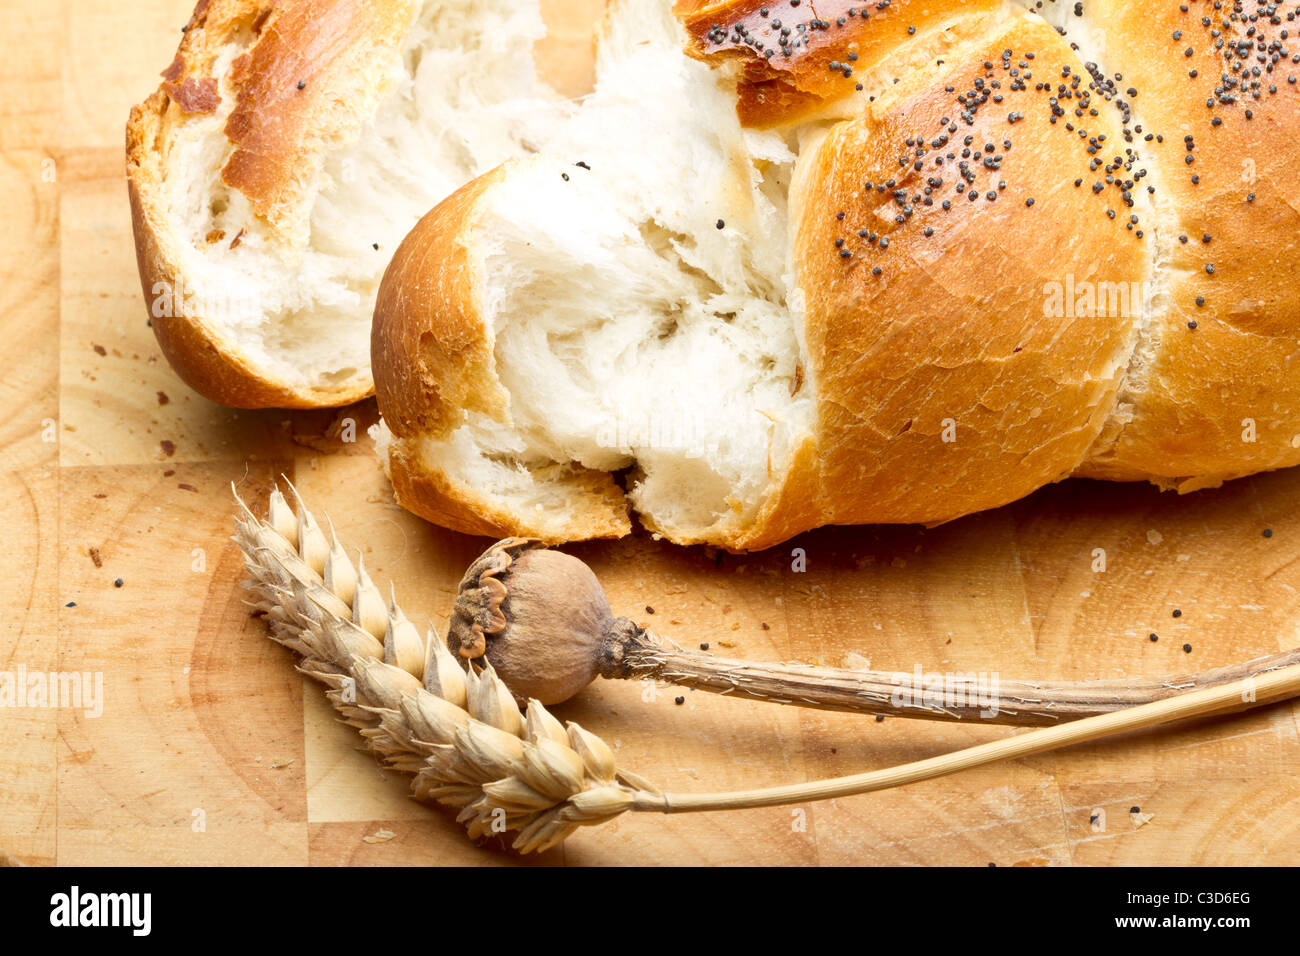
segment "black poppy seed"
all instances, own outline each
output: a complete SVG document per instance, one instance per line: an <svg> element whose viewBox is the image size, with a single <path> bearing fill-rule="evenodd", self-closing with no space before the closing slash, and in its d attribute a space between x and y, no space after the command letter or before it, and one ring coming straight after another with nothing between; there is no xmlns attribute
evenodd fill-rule
<svg viewBox="0 0 1300 956"><path fill-rule="evenodd" d="M299 80L297 83L297 90L301 90L305 89L306 85L307 85L305 80Z"/></svg>
<svg viewBox="0 0 1300 956"><path fill-rule="evenodd" d="M1141 812L1140 806L1134 806L1130 807L1130 814L1137 814Z"/></svg>
<svg viewBox="0 0 1300 956"><path fill-rule="evenodd" d="M843 259L848 259L852 257L852 252L847 249L842 249L840 252L840 257Z"/></svg>
<svg viewBox="0 0 1300 956"><path fill-rule="evenodd" d="M684 704L685 700L684 696L679 696L675 698L674 703L679 706Z"/></svg>
<svg viewBox="0 0 1300 956"><path fill-rule="evenodd" d="M1204 307L1206 301L1204 297L1199 296L1195 299L1197 307Z"/></svg>
<svg viewBox="0 0 1300 956"><path fill-rule="evenodd" d="M1189 642L1182 645L1182 650L1186 653L1192 653L1192 646Z"/></svg>
<svg viewBox="0 0 1300 956"><path fill-rule="evenodd" d="M120 577L115 579L114 584L115 588L120 588L124 586L124 580Z"/></svg>
<svg viewBox="0 0 1300 956"><path fill-rule="evenodd" d="M1030 207L1030 208L1034 206L1036 201L1034 198L1028 198L1026 201L1026 207Z"/></svg>
<svg viewBox="0 0 1300 956"><path fill-rule="evenodd" d="M843 211L838 211L835 218L839 221L843 221L846 217L846 213Z"/></svg>
<svg viewBox="0 0 1300 956"><path fill-rule="evenodd" d="M76 602L66 602L65 607L69 608L73 608L77 606Z"/></svg>
<svg viewBox="0 0 1300 956"><path fill-rule="evenodd" d="M710 645L707 641L699 645L700 650L704 651L708 651L710 649Z"/></svg>
<svg viewBox="0 0 1300 956"><path fill-rule="evenodd" d="M1273 538L1273 529L1265 529L1262 533L1263 538Z"/></svg>
<svg viewBox="0 0 1300 956"><path fill-rule="evenodd" d="M652 615L656 612L652 606L647 605L645 608L645 612Z"/></svg>
<svg viewBox="0 0 1300 956"><path fill-rule="evenodd" d="M1159 639L1156 633L1153 632L1149 634L1149 640L1152 642L1158 642Z"/></svg>
<svg viewBox="0 0 1300 956"><path fill-rule="evenodd" d="M1172 612L1172 618L1180 618L1182 615L1182 611L1179 609L1174 609Z"/></svg>
<svg viewBox="0 0 1300 956"><path fill-rule="evenodd" d="M566 182L570 181L570 176L566 173L562 173L562 179Z"/></svg>
<svg viewBox="0 0 1300 956"><path fill-rule="evenodd" d="M884 722L885 718L885 715L876 715L875 720L877 723Z"/></svg>
<svg viewBox="0 0 1300 956"><path fill-rule="evenodd" d="M716 223L716 228L721 231L725 229L726 225L725 221L722 219L718 219Z"/></svg>
<svg viewBox="0 0 1300 956"><path fill-rule="evenodd" d="M1197 320L1190 320L1186 323L1189 330L1193 330L1197 329L1198 325Z"/></svg>

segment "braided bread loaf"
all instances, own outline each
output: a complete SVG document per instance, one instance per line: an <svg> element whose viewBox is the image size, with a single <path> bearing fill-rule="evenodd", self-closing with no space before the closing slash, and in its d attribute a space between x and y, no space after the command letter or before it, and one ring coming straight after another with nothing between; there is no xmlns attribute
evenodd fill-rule
<svg viewBox="0 0 1300 956"><path fill-rule="evenodd" d="M510 161L455 193L420 222L395 254L378 294L371 350L383 424L376 435L400 503L433 521L468 532L565 540L626 534L633 508L649 529L675 541L757 550L824 523L941 522L1004 504L1069 475L1153 483L1185 493L1246 474L1300 463L1300 287L1289 274L1300 240L1300 3L1206 0L1007 2L1000 0L804 0L618 0L602 35L598 89L537 154Z"/></svg>

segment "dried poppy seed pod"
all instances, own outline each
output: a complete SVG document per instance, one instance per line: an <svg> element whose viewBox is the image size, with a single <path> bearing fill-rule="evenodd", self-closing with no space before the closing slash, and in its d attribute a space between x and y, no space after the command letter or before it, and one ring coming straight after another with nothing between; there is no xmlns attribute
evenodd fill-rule
<svg viewBox="0 0 1300 956"><path fill-rule="evenodd" d="M460 585L447 644L463 660L485 660L514 696L553 705L569 699L598 677L619 680L655 680L709 692L827 710L937 720L1029 726L1047 726L1164 699L1192 686L1209 687L1237 680L1254 668L1274 669L1294 662L1300 650L1238 667L1154 680L1059 682L1000 680L992 687L962 684L960 695L935 694L923 675L726 659L681 648L624 618L614 618L596 575L579 559L543 548L537 541L513 538L497 543L474 562Z"/></svg>
<svg viewBox="0 0 1300 956"><path fill-rule="evenodd" d="M496 543L470 566L460 585L448 632L448 647L465 660L486 658L517 697L552 704L564 702L599 677L604 650L635 625L625 619L615 619L597 577L583 561L562 552L547 550L536 540L513 538Z"/></svg>

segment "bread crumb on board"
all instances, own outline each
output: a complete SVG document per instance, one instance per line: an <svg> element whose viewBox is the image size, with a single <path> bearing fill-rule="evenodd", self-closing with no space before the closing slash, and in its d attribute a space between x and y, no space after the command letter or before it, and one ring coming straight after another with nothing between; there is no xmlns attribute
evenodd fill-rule
<svg viewBox="0 0 1300 956"><path fill-rule="evenodd" d="M1131 808L1129 813L1130 821L1134 829L1140 828L1150 822L1153 818L1155 814L1142 812L1140 807L1135 806Z"/></svg>

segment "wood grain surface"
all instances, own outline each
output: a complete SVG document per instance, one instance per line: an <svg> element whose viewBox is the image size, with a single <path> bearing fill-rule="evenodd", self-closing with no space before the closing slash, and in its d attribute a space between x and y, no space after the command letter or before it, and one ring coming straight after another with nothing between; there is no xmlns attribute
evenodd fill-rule
<svg viewBox="0 0 1300 956"><path fill-rule="evenodd" d="M0 490L6 533L0 552L0 671L101 673L102 714L71 707L0 708L0 852L29 864L1044 864L1300 864L1300 712L1293 703L1056 753L878 794L789 809L673 817L631 815L527 861L494 844L473 846L449 816L408 800L406 779L379 767L241 604L229 485L263 503L274 475L287 474L385 586L390 578L411 617L445 618L461 571L486 543L436 529L395 508L364 431L377 415L372 402L334 413L232 412L201 399L175 379L156 347L138 289L123 169L122 130L129 106L152 90L190 12L190 0L108 4L82 0L11 0L0 7L0 199L7 216L0 238ZM764 554L737 557L634 538L571 549L597 568L618 611L644 620L687 647L706 642L727 656L1037 678L1153 676L1221 665L1295 646L1300 638L1300 470L1260 476L1182 499L1144 487L1069 481L1007 508L937 528L826 529ZM632 684L600 683L561 709L617 747L619 763L674 791L744 788L850 773L941 753L1009 731L824 714ZM542 56L573 92L590 82L590 28L599 0L552 0L546 7L557 31ZM339 437L346 418L356 422L357 442ZM794 571L796 547L806 554L806 572Z"/></svg>

